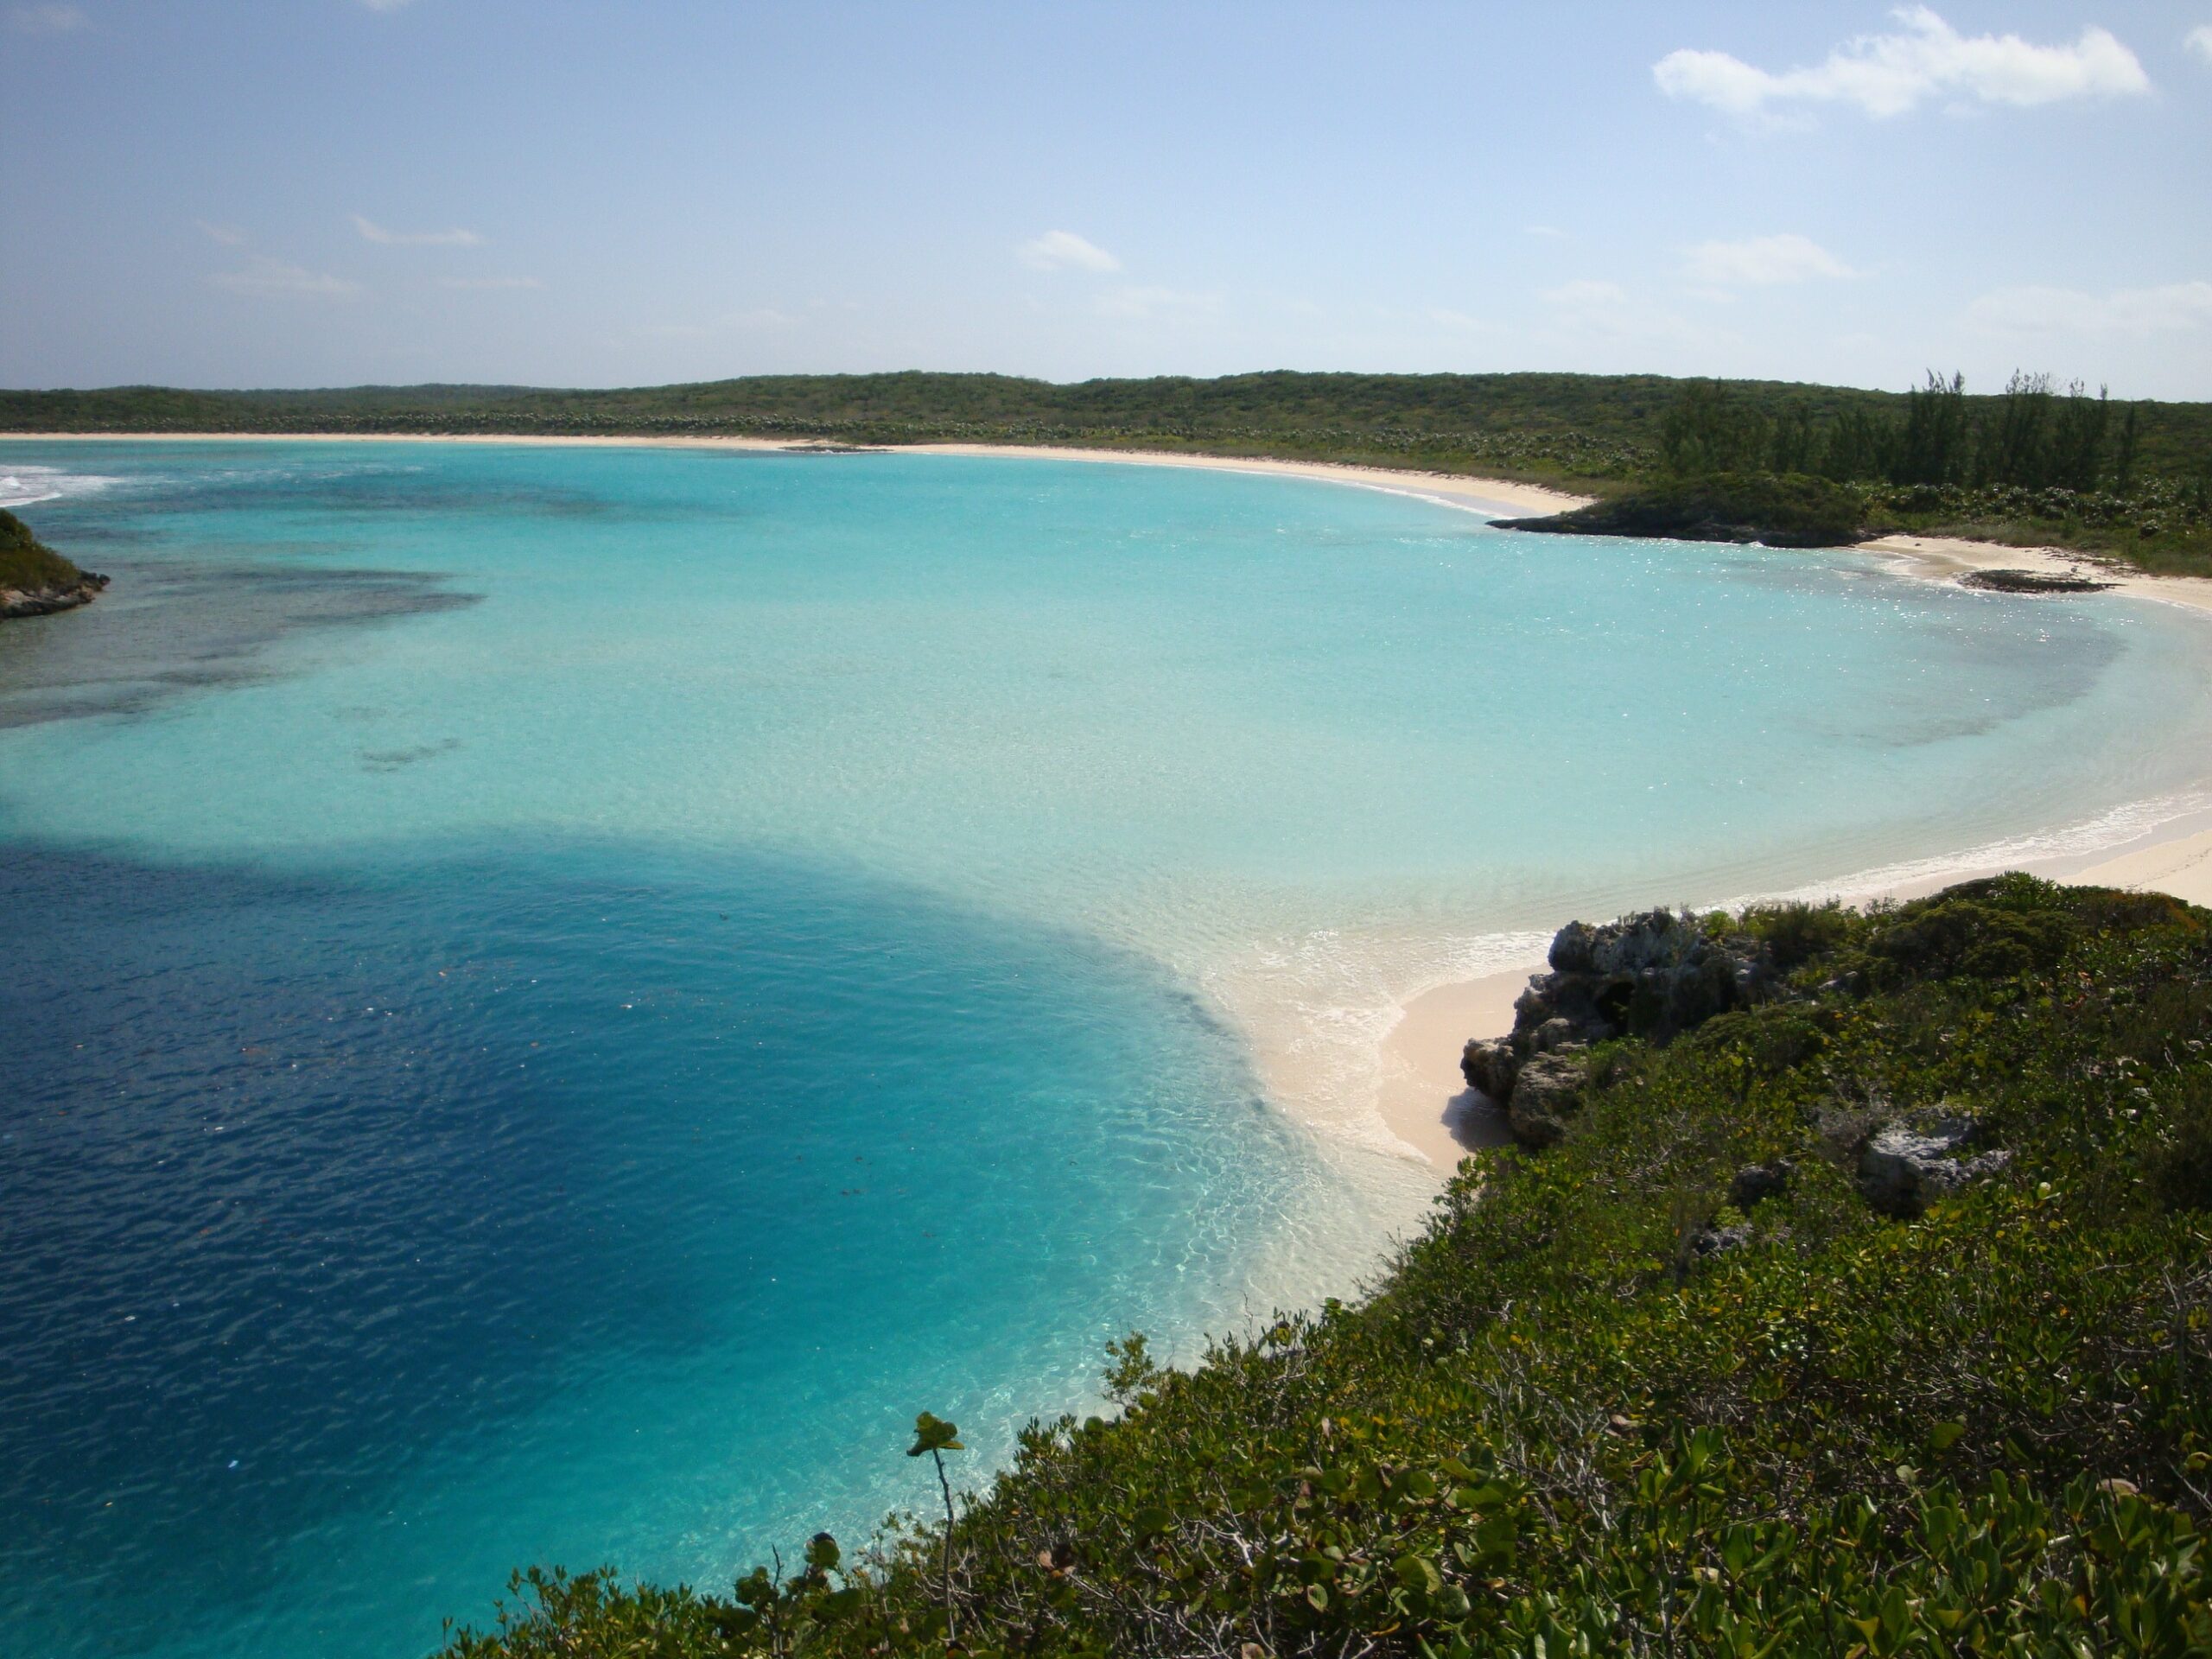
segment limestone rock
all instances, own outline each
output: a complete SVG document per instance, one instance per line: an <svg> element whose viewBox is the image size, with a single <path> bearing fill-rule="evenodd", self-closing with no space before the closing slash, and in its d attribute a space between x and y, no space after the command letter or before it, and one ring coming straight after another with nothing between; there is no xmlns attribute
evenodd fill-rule
<svg viewBox="0 0 2212 1659"><path fill-rule="evenodd" d="M1516 1134L1528 1145L1547 1145L1559 1138L1563 1080L1571 1074L1578 1103L1582 1066L1547 1069L1533 1085L1529 1080L1539 1059L1586 1049L1591 1044L1635 1033L1661 1045L1718 1014L1753 1003L1770 993L1774 976L1766 947L1749 938L1712 938L1695 918L1655 909L1599 926L1574 921L1559 931L1551 945L1548 973L1535 976L1516 1003L1513 1030L1505 1039L1471 1040L1463 1052L1462 1071L1471 1086L1508 1109ZM1518 1091L1534 1086L1546 1094L1542 1103L1517 1105Z"/></svg>
<svg viewBox="0 0 2212 1659"><path fill-rule="evenodd" d="M1522 1059L1506 1039L1470 1039L1463 1052L1461 1071L1469 1085L1495 1103L1503 1104L1511 1091Z"/></svg>
<svg viewBox="0 0 2212 1659"><path fill-rule="evenodd" d="M1525 1145L1541 1147L1554 1144L1565 1134L1567 1120L1580 1110L1588 1071L1586 1053L1579 1045L1535 1055L1522 1063L1508 1097L1508 1119L1515 1136Z"/></svg>
<svg viewBox="0 0 2212 1659"><path fill-rule="evenodd" d="M1858 1187L1869 1206L1884 1214L1904 1219L1919 1216L1934 1199L2003 1169L2011 1161L2011 1152L1999 1148L1967 1158L1958 1155L1973 1139L1978 1128L1971 1119L1946 1117L1919 1131L1903 1125L1891 1125L1872 1135L1860 1151L1858 1167Z"/></svg>

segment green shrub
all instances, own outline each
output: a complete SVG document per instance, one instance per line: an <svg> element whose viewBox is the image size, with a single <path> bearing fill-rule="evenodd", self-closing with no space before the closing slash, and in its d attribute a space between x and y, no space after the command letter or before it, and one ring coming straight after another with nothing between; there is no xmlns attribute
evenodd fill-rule
<svg viewBox="0 0 2212 1659"><path fill-rule="evenodd" d="M753 1572L726 1592L621 1587L611 1574L532 1576L498 1629L454 1641L454 1659L949 1652L977 1654L1286 1656L2189 1654L2212 1651L2202 1531L2212 1497L2212 1269L2204 1224L2212 1149L2212 961L2202 913L2171 901L2003 877L1872 914L1779 907L1730 921L1796 961L1795 994L1716 1020L1662 1051L1630 1039L1601 1049L1574 1135L1541 1154L1491 1151L1470 1160L1371 1297L1220 1343L1192 1370L1160 1369L1135 1339L1113 1350L1117 1417L1033 1424L1011 1466L949 1525L893 1534L856 1559L817 1540L794 1575ZM1904 1223L1875 1215L1857 1194L1852 1152L1865 1125L1936 1109L1975 1116L2012 1162ZM1788 1185L1742 1215L1726 1206L1735 1171L1787 1158Z"/></svg>
<svg viewBox="0 0 2212 1659"><path fill-rule="evenodd" d="M86 575L77 566L38 540L25 524L13 513L0 509L0 590L27 592L70 588L86 581Z"/></svg>

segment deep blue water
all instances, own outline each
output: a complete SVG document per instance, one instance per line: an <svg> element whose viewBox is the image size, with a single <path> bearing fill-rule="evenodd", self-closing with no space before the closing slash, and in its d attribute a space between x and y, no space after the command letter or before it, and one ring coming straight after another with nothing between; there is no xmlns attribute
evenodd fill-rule
<svg viewBox="0 0 2212 1659"><path fill-rule="evenodd" d="M360 879L285 877L16 849L0 879L12 964L0 993L0 1295L4 1620L11 1653L404 1651L434 1637L439 1611L474 1612L518 1560L623 1560L700 1573L827 1516L864 1521L906 1476L899 1431L925 1406L976 1422L988 1447L1027 1410L1084 1402L1109 1335L1190 1325L1284 1192L1296 1151L1242 1075L1233 1046L1157 969L1074 940L981 925L912 893L833 879L792 863L612 846L473 848Z"/></svg>
<svg viewBox="0 0 2212 1659"><path fill-rule="evenodd" d="M0 1651L56 1659L365 1659L428 1650L445 1615L480 1621L513 1567L538 1560L715 1583L824 1524L851 1535L928 1492L901 1452L918 1409L959 1420L980 1482L1029 1415L1091 1408L1107 1338L1141 1327L1180 1354L1288 1299L1350 1289L1433 1189L1374 1112L1376 1039L1400 1000L1564 915L1800 886L2109 815L2108 830L2202 798L2212 736L2201 622L2152 606L1976 594L1901 579L1868 557L1510 536L1435 502L1300 480L1069 462L404 444L0 445L0 498L115 586L90 609L0 629Z"/></svg>

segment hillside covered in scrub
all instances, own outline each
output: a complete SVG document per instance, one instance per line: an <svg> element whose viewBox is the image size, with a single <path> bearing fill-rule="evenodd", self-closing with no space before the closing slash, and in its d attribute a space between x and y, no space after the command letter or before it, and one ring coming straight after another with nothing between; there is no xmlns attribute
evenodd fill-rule
<svg viewBox="0 0 2212 1659"><path fill-rule="evenodd" d="M916 1653L1226 1656L2190 1654L2212 1651L2203 1536L2212 1498L2212 916L2159 896L2056 887L2015 874L1868 913L1795 906L1562 933L1560 966L1605 970L1625 938L1671 940L1667 995L1604 987L1580 1032L1640 1032L1554 1046L1548 1021L1516 1039L1575 1071L1538 1149L1503 1149L1471 1159L1370 1295L1221 1344L1192 1372L1156 1369L1138 1338L1116 1345L1108 1380L1119 1414L1034 1424L1014 1466L943 1523L887 1541L786 1540L781 1566L727 1585L640 1589L609 1573L532 1573L498 1630L457 1637L449 1659ZM853 1446L852 1457L928 1456L968 1482L953 1428L925 1415L914 1446Z"/></svg>

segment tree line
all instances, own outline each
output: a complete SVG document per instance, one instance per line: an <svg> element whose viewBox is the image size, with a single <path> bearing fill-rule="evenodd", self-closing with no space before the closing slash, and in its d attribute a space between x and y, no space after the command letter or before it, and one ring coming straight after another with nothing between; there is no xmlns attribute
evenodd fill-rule
<svg viewBox="0 0 2212 1659"><path fill-rule="evenodd" d="M1824 477L1837 482L1918 486L2005 486L2128 495L2138 481L2141 435L2138 411L2131 404L2116 416L2105 388L2092 397L2079 380L2059 391L2050 375L2015 372L2000 397L1967 400L1963 375L1930 372L1894 414L1850 407L1824 422L1802 405L1776 411L1753 404L1718 381L1692 382L1661 423L1661 464L1674 475L1763 471Z"/></svg>

